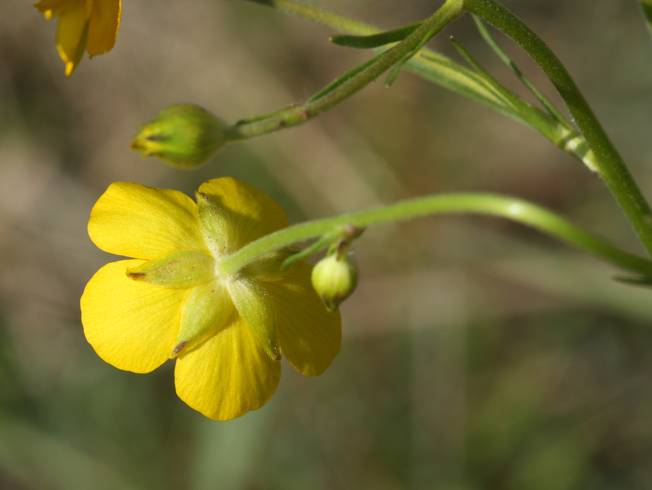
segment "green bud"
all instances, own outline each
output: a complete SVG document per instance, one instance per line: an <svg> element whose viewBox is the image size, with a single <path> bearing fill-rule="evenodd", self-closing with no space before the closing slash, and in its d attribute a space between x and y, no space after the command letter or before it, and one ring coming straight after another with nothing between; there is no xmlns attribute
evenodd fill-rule
<svg viewBox="0 0 652 490"><path fill-rule="evenodd" d="M161 111L155 119L143 126L131 145L132 149L139 151L146 156L155 156L167 162L176 167L188 169L197 167L203 164L218 150L226 143L226 124L211 113L199 106L190 104L181 104L171 106Z"/></svg>
<svg viewBox="0 0 652 490"><path fill-rule="evenodd" d="M357 284L357 267L347 254L342 254L334 253L324 258L317 263L313 269L311 278L313 287L322 299L328 310L332 311L336 310L340 303L342 302L352 294Z"/></svg>

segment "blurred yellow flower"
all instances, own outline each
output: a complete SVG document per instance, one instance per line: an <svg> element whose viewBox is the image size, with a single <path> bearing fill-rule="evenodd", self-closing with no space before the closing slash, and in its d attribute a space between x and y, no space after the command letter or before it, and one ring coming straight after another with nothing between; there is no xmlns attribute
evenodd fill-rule
<svg viewBox="0 0 652 490"><path fill-rule="evenodd" d="M34 5L49 19L56 16L59 20L56 38L56 45L59 55L65 64L65 76L70 76L78 65L85 50L91 56L102 54L112 49L114 45L119 27L121 11L121 0L40 0Z"/></svg>
<svg viewBox="0 0 652 490"><path fill-rule="evenodd" d="M202 184L197 193L197 203L181 192L150 188L131 183L112 183L92 209L88 227L91 240L104 251L133 258L109 263L97 271L87 284L81 299L81 313L85 336L100 357L117 368L138 373L152 372L169 358L176 358L175 383L178 396L192 408L213 419L224 420L233 418L260 407L272 396L279 382L281 353L303 375L319 375L328 367L339 350L341 334L339 313L329 313L310 285L310 267L299 263L283 273L279 269L281 256L267 257L232 275L220 272L220 260L255 239L286 226L287 219L282 209L262 192L231 178L219 178Z"/></svg>

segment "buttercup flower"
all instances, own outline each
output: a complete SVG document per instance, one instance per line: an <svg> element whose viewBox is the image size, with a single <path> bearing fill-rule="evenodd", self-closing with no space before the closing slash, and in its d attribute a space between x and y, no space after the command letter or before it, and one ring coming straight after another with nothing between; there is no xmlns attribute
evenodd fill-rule
<svg viewBox="0 0 652 490"><path fill-rule="evenodd" d="M341 337L340 318L338 312L328 312L310 285L310 267L306 264L298 264L285 271L279 271L281 256L267 257L234 274L224 274L220 267L221 260L251 241L287 225L287 219L280 207L263 193L231 178L219 178L202 184L197 193L197 203L178 191L154 189L131 183L112 183L92 209L88 227L91 240L104 251L133 258L109 263L97 271L87 284L80 302L85 336L100 357L117 368L138 373L149 373L171 358L176 358L175 383L178 396L192 408L213 419L227 420L262 406L274 393L280 378L282 355L303 375L319 375L329 366L339 349Z"/></svg>
<svg viewBox="0 0 652 490"><path fill-rule="evenodd" d="M34 6L42 11L48 20L57 16L59 20L56 37L56 45L58 53L65 65L65 76L70 76L78 65L85 50L91 57L107 52L113 48L119 27L121 11L121 0L40 0Z"/></svg>

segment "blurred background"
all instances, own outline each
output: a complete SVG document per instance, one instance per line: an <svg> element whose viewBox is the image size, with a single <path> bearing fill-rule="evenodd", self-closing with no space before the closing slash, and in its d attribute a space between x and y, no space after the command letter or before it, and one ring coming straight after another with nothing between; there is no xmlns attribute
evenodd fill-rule
<svg viewBox="0 0 652 490"><path fill-rule="evenodd" d="M0 22L0 490L171 489L519 489L652 489L652 292L615 283L613 270L522 227L487 218L437 218L369 230L356 244L362 278L357 293L343 305L344 339L341 354L323 377L303 378L286 365L278 393L263 409L227 423L212 422L189 409L174 394L171 364L146 377L121 372L102 362L85 342L80 325L78 299L87 279L110 257L96 249L86 237L89 208L110 182L124 180L192 192L204 179L233 175L265 190L285 206L293 223L436 191L487 190L517 195L545 205L635 251L640 251L630 230L602 184L581 165L529 129L405 72L390 90L377 83L307 125L226 148L198 172L181 172L131 152L128 144L140 125L169 103L195 102L232 121L301 100L370 54L329 45L331 31L244 1L143 2L126 0L117 47L107 55L83 62L72 78L66 80L53 43L55 23L46 23L28 1L8 0ZM507 3L544 37L568 65L648 196L652 197L650 118L652 103L652 47L636 2L515 0ZM434 9L431 0L322 0L320 5L389 28L427 16ZM514 84L465 19L450 28L501 80ZM506 41L508 50L548 94L552 92L539 71ZM453 55L444 34L431 46Z"/></svg>

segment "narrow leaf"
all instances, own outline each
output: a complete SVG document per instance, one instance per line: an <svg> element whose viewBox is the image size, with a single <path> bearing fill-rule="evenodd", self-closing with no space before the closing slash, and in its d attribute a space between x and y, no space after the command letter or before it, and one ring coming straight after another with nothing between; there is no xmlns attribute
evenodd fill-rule
<svg viewBox="0 0 652 490"><path fill-rule="evenodd" d="M365 69L375 63L382 53L381 52L368 61L354 68L340 77L339 77L330 83L321 90L308 99L307 103L311 103L322 98L330 93Z"/></svg>
<svg viewBox="0 0 652 490"><path fill-rule="evenodd" d="M652 278L647 276L615 276L613 279L618 282L634 286L652 287Z"/></svg>
<svg viewBox="0 0 652 490"><path fill-rule="evenodd" d="M489 106L508 116L521 120L518 114L491 90L487 88L483 80L473 71L463 66L440 53L425 50L420 53L420 60L410 60L406 65L406 69L435 84Z"/></svg>
<svg viewBox="0 0 652 490"><path fill-rule="evenodd" d="M391 87L398 77L404 67L410 60L416 56L432 37L436 31L431 30L426 33L415 47L401 58L390 70L386 78L385 85L387 87Z"/></svg>
<svg viewBox="0 0 652 490"><path fill-rule="evenodd" d="M519 100L517 96L506 89L481 65L461 43L451 36L450 40L453 45L460 55L475 72L483 82L487 88L488 88L508 105L515 110L517 110L517 105L515 101Z"/></svg>
<svg viewBox="0 0 652 490"><path fill-rule="evenodd" d="M405 58L400 61L391 68L386 78L384 83L387 88L391 87L398 77L409 58Z"/></svg>
<svg viewBox="0 0 652 490"><path fill-rule="evenodd" d="M559 122L570 127L566 119L552 102L527 78L517 65L498 44L481 19L474 15L473 18L478 31L483 39L501 61L510 68L518 79L534 96L551 116Z"/></svg>
<svg viewBox="0 0 652 490"><path fill-rule="evenodd" d="M311 256L327 248L333 240L333 234L326 234L302 250L286 258L281 266L281 270L286 270L294 264Z"/></svg>
<svg viewBox="0 0 652 490"><path fill-rule="evenodd" d="M388 44L402 41L406 37L419 27L421 23L415 23L392 30L370 35L359 36L353 35L335 35L329 39L335 44L348 47L366 49L380 47Z"/></svg>

